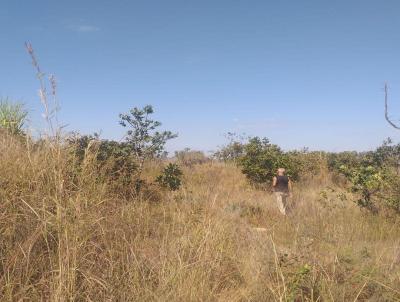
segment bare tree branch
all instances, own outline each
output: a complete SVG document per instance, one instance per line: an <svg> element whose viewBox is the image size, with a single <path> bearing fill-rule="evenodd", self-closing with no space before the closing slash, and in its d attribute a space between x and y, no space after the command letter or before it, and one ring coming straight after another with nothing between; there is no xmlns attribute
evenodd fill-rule
<svg viewBox="0 0 400 302"><path fill-rule="evenodd" d="M385 118L390 125L396 129L400 130L400 126L396 125L392 120L390 120L388 113L388 86L386 82L385 84L384 90L385 92Z"/></svg>

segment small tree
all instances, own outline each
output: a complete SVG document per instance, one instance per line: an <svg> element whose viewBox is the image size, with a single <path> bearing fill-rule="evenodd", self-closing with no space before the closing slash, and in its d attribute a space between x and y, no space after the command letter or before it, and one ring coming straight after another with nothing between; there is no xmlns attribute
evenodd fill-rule
<svg viewBox="0 0 400 302"><path fill-rule="evenodd" d="M389 208L394 210L399 213L400 211L400 187L399 168L398 164L400 153L400 145L393 145L391 139L386 139L383 144L374 151L365 152L357 155L357 161L342 161L342 165L339 167L339 171L345 176L349 182L349 189L358 196L355 201L357 205L376 213L380 208Z"/></svg>
<svg viewBox="0 0 400 302"><path fill-rule="evenodd" d="M181 185L182 180L181 179L183 174L181 170L177 164L169 163L164 169L162 173L156 179L157 182L163 187L168 189L172 191L175 191L179 189Z"/></svg>
<svg viewBox="0 0 400 302"><path fill-rule="evenodd" d="M373 212L378 211L374 202L374 198L381 197L380 192L385 182L386 175L380 170L372 166L362 166L355 168L349 168L343 165L341 168L342 172L347 178L351 182L350 189L353 193L358 194L359 198L355 201L358 206L365 208Z"/></svg>
<svg viewBox="0 0 400 302"><path fill-rule="evenodd" d="M242 169L242 171L253 184L257 184L270 183L278 168L282 167L286 169L288 175L294 179L297 179L299 167L294 160L294 159L285 153L276 145L270 143L268 139L264 138L255 137L250 139L248 143L244 145L244 154L240 157L238 162Z"/></svg>
<svg viewBox="0 0 400 302"><path fill-rule="evenodd" d="M214 153L214 157L219 160L226 161L224 162L231 161L236 161L243 155L244 151L244 141L250 139L245 134L239 135L235 133L231 132L229 132L225 135L229 142L227 145L221 147L218 151Z"/></svg>
<svg viewBox="0 0 400 302"><path fill-rule="evenodd" d="M130 127L126 134L126 141L129 145L138 162L138 173L139 179L143 168L144 162L149 159L159 157L164 155L164 148L167 141L177 137L177 134L175 134L170 131L164 131L160 132L156 130L162 124L158 121L151 120L149 116L154 113L153 106L148 105L140 109L136 107L132 109L126 114L120 114L120 124L124 127Z"/></svg>

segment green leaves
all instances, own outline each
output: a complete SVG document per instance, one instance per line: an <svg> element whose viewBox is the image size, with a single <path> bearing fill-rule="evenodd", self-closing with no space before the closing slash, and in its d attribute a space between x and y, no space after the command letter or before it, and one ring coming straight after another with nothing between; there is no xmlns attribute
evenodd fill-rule
<svg viewBox="0 0 400 302"><path fill-rule="evenodd" d="M335 165L337 170L346 177L350 184L349 190L358 196L355 201L360 207L365 208L373 212L377 211L383 207L394 209L395 211L400 212L400 182L399 171L400 145L393 145L391 139L386 139L383 144L374 151L362 153L352 153L349 158L349 153L337 153Z"/></svg>
<svg viewBox="0 0 400 302"><path fill-rule="evenodd" d="M15 135L19 135L23 134L23 129L28 113L25 109L23 104L19 103L13 103L8 99L0 99L0 127L6 130L10 133Z"/></svg>
<svg viewBox="0 0 400 302"><path fill-rule="evenodd" d="M244 141L250 138L244 135L245 134L240 135L232 132L228 132L225 136L229 140L228 144L222 147L216 153L215 151L214 157L218 159L226 162L231 161L235 162L243 155L244 149Z"/></svg>
<svg viewBox="0 0 400 302"><path fill-rule="evenodd" d="M141 177L145 161L151 159L159 157L165 154L164 148L167 141L178 136L170 131L157 131L156 129L161 126L161 122L150 119L150 115L154 113L153 107L150 105L146 105L141 109L136 107L130 110L128 114L120 114L120 124L124 127L128 127L129 128L126 134L126 142L134 156L138 164L136 176L138 185L135 190L139 192L143 181ZM166 171L156 180L172 190L176 190L180 185L180 181L179 177L182 171L173 166L167 166Z"/></svg>
<svg viewBox="0 0 400 302"><path fill-rule="evenodd" d="M177 134L175 134L170 131L164 131L160 132L155 130L162 124L158 121L151 120L149 116L154 113L153 107L150 104L140 109L136 107L130 110L128 114L120 114L120 124L124 127L128 127L129 129L126 134L126 141L130 146L133 152L142 164L145 159L162 156L165 144L169 140L177 137Z"/></svg>
<svg viewBox="0 0 400 302"><path fill-rule="evenodd" d="M177 164L169 163L164 169L161 175L159 175L156 179L157 182L163 187L168 189L172 191L175 191L179 189L181 185L181 179L183 174L178 165Z"/></svg>
<svg viewBox="0 0 400 302"><path fill-rule="evenodd" d="M359 207L365 208L373 212L378 211L379 207L384 206L392 209L400 213L400 177L388 168L376 167L369 165L350 168L343 165L341 168L342 172L350 182L350 191L357 194L358 197L355 201Z"/></svg>
<svg viewBox="0 0 400 302"><path fill-rule="evenodd" d="M95 156L98 166L112 180L120 182L125 185L129 185L132 180L132 175L136 173L138 166L135 158L132 154L130 147L126 142L118 142L110 140L101 140L97 134L80 136L79 134L74 134L67 139L67 143L71 146L73 152L76 157L77 170L80 171L86 156L91 153Z"/></svg>
<svg viewBox="0 0 400 302"><path fill-rule="evenodd" d="M271 182L273 176L275 175L278 168L282 167L286 169L287 175L295 179L298 177L299 167L296 163L293 157L282 151L279 146L270 143L268 139L264 138L254 137L249 140L249 142L244 145L244 151L238 162L242 169L242 171L251 182L255 184L267 183Z"/></svg>

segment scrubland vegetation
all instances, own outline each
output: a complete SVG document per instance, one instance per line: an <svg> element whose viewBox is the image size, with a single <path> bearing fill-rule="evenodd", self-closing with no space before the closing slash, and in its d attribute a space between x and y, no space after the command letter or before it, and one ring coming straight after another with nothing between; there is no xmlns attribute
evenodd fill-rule
<svg viewBox="0 0 400 302"><path fill-rule="evenodd" d="M332 153L303 150L286 152L266 139L231 137L231 141L212 156L188 149L177 152L172 159L163 152L166 141L175 137L174 133L159 130L161 123L151 120L152 107L136 108L121 116L121 125L127 128L126 140L119 142L102 139L97 135L63 134L53 130L41 138L34 138L24 131L26 112L21 105L8 102L0 105L0 293L1 301L400 301L400 202L399 169L400 147L387 140L378 150L362 153L350 152ZM294 195L291 201L289 215L281 216L271 195L269 182L277 167L286 167L294 183Z"/></svg>
<svg viewBox="0 0 400 302"><path fill-rule="evenodd" d="M159 156L145 159L139 179L137 157L131 151L129 141L119 143L86 136L71 135L66 139L47 138L40 140L12 132L4 125L1 132L0 229L1 233L0 292L3 301L308 301L396 301L400 299L400 244L397 186L391 186L389 180L397 182L396 167L399 147L388 142L376 151L363 154L353 153L330 154L321 152L284 152L266 140L254 138L247 142L229 144L219 151L230 156L204 160L196 151L184 150L174 159L162 159L162 148L157 149ZM287 165L295 180L291 212L286 218L280 215L266 184L276 165ZM229 154L233 145L235 155Z"/></svg>

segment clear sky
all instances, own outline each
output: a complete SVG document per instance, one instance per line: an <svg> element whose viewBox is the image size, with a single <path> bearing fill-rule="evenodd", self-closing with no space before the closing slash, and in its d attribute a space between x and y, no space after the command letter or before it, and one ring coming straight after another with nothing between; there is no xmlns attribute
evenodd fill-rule
<svg viewBox="0 0 400 302"><path fill-rule="evenodd" d="M388 135L399 143L400 133L386 123L383 116L383 86L385 81L389 82L393 118L400 118L400 0L338 0L334 1L316 0L245 1L231 0L176 1L92 0L44 1L0 0L0 95L23 101L31 111L31 127L41 128L41 107L37 96L38 84L23 45L25 41L31 41L44 71L55 74L59 82L60 118L69 130L77 130L86 134L101 131L104 138L120 139L124 131L118 123L118 114L136 106L152 104L156 111L155 117L162 122L164 128L179 133L179 137L167 145L170 151L187 147L207 151L225 143L223 134L229 131L267 137L287 150L307 146L311 149L340 150L367 150L378 146Z"/></svg>

